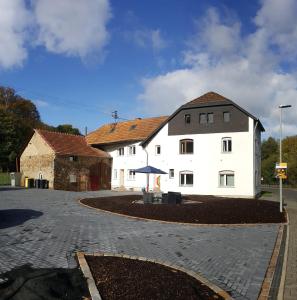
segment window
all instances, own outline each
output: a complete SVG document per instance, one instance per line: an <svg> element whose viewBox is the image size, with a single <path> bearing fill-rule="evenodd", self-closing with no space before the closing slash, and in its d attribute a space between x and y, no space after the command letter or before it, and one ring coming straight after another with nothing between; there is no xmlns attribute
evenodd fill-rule
<svg viewBox="0 0 297 300"><path fill-rule="evenodd" d="M202 124L206 124L207 122L207 117L206 113L200 113L199 118L199 123Z"/></svg>
<svg viewBox="0 0 297 300"><path fill-rule="evenodd" d="M174 178L174 169L169 169L169 178Z"/></svg>
<svg viewBox="0 0 297 300"><path fill-rule="evenodd" d="M219 183L220 187L234 187L234 172L232 171L222 171L220 172L219 173Z"/></svg>
<svg viewBox="0 0 297 300"><path fill-rule="evenodd" d="M232 152L232 139L229 137L225 137L227 138L222 138L222 152L224 153L228 152Z"/></svg>
<svg viewBox="0 0 297 300"><path fill-rule="evenodd" d="M224 122L230 122L230 112L223 112L223 116Z"/></svg>
<svg viewBox="0 0 297 300"><path fill-rule="evenodd" d="M180 154L193 154L193 152L194 144L192 139L183 139L185 140L180 140Z"/></svg>
<svg viewBox="0 0 297 300"><path fill-rule="evenodd" d="M185 114L185 122L186 124L190 124L191 120L191 115L189 114Z"/></svg>
<svg viewBox="0 0 297 300"><path fill-rule="evenodd" d="M69 161L77 161L78 159L78 157L76 156L69 156Z"/></svg>
<svg viewBox="0 0 297 300"><path fill-rule="evenodd" d="M207 123L213 123L214 118L213 117L213 113L208 113L207 116Z"/></svg>
<svg viewBox="0 0 297 300"><path fill-rule="evenodd" d="M124 147L120 147L122 148L118 148L118 156L123 156L124 154Z"/></svg>
<svg viewBox="0 0 297 300"><path fill-rule="evenodd" d="M193 173L190 171L184 171L180 172L180 186L193 186Z"/></svg>
<svg viewBox="0 0 297 300"><path fill-rule="evenodd" d="M128 170L128 180L135 180L135 170Z"/></svg>
<svg viewBox="0 0 297 300"><path fill-rule="evenodd" d="M113 178L116 180L118 176L117 171L117 169L114 169L113 172Z"/></svg>
<svg viewBox="0 0 297 300"><path fill-rule="evenodd" d="M76 175L75 174L71 174L70 173L69 178L70 183L76 183Z"/></svg>
<svg viewBox="0 0 297 300"><path fill-rule="evenodd" d="M155 153L156 155L160 155L161 153L161 146L160 145L156 145L155 148Z"/></svg>
<svg viewBox="0 0 297 300"><path fill-rule="evenodd" d="M135 155L136 153L136 147L134 144L133 146L129 146L129 147L128 151L129 155Z"/></svg>

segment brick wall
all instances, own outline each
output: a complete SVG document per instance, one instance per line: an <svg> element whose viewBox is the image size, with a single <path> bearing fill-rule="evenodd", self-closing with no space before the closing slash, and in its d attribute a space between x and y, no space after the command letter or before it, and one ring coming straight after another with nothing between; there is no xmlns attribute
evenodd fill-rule
<svg viewBox="0 0 297 300"><path fill-rule="evenodd" d="M49 180L49 187L53 189L54 175L54 154L46 154L42 155L22 156L20 162L20 170L22 174L22 185L24 185L24 180L25 176L35 179L39 179L41 174L43 179Z"/></svg>
<svg viewBox="0 0 297 300"><path fill-rule="evenodd" d="M102 158L94 157L77 157L75 161L70 161L69 156L61 156L57 155L55 159L54 184L54 188L63 190L80 191L89 190L110 189L111 176L110 172L111 168L111 159Z"/></svg>

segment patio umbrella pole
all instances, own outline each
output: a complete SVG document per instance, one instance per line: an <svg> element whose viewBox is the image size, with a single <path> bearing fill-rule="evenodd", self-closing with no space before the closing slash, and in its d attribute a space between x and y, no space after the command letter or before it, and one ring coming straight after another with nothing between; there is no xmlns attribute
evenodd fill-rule
<svg viewBox="0 0 297 300"><path fill-rule="evenodd" d="M149 173L147 173L147 184L146 191L149 192Z"/></svg>

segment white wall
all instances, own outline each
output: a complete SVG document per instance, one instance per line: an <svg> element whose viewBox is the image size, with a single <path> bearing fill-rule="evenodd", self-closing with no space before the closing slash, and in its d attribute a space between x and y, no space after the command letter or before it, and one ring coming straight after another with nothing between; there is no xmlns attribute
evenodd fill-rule
<svg viewBox="0 0 297 300"><path fill-rule="evenodd" d="M128 174L128 169L135 169L140 168L146 166L146 154L142 147L139 144L139 142L135 143L131 143L119 144L111 146L104 147L104 150L108 152L112 156L113 160L112 171L112 188L116 188L120 187L120 177L121 171L119 170L124 170L124 187L127 189L141 190L142 188L146 186L146 174L135 173L135 179L129 179ZM129 146L133 146L134 144L136 148L136 155L129 155L128 150ZM119 157L118 153L118 148L124 147L124 155ZM117 173L117 177L115 179L115 173Z"/></svg>
<svg viewBox="0 0 297 300"><path fill-rule="evenodd" d="M165 171L169 173L169 169L174 169L175 175L174 179L169 179L169 175L161 175L161 190L165 192L170 191L176 191L185 194L198 194L227 196L250 197L254 196L254 187L253 134L253 119L249 118L249 132L223 133L201 134L196 134L173 136L168 136L168 125L165 125L146 147L149 154L149 164ZM219 187L219 171L228 170L234 171L235 177L235 183L234 187ZM179 154L179 140L188 138L194 140L194 154ZM192 187L184 187L180 186L180 172L185 170L194 172L194 182ZM232 153L222 153L221 142L223 137L232 137ZM161 145L161 155L155 155L155 145Z"/></svg>

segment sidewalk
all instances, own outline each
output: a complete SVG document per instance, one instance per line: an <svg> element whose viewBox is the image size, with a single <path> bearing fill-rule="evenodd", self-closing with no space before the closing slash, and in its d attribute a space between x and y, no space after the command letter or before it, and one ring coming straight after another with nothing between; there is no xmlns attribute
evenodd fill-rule
<svg viewBox="0 0 297 300"><path fill-rule="evenodd" d="M287 200L287 212L288 210L290 224L289 225L289 241L288 254L287 269L285 283L284 300L297 300L297 198L295 202L291 200Z"/></svg>
<svg viewBox="0 0 297 300"><path fill-rule="evenodd" d="M284 300L297 300L297 190L289 189L283 189L284 199L285 204L286 202L286 209L289 215L289 241L288 250L287 265L285 281L284 292ZM264 196L263 199L275 201L279 201L278 188L273 188L263 187L263 190L267 190L273 192L273 194L268 196Z"/></svg>

